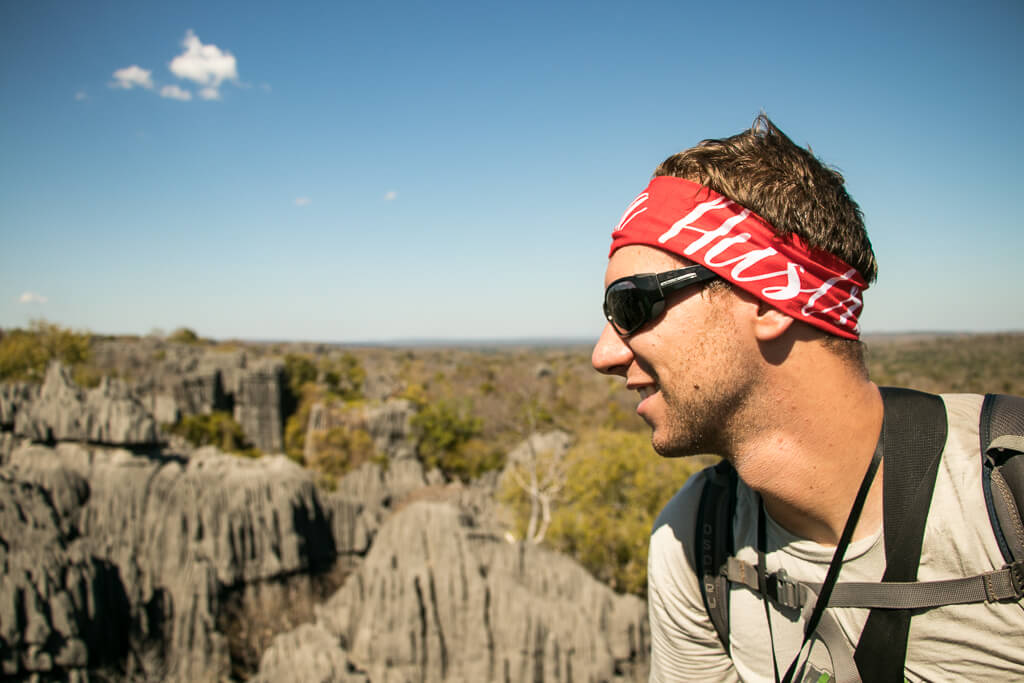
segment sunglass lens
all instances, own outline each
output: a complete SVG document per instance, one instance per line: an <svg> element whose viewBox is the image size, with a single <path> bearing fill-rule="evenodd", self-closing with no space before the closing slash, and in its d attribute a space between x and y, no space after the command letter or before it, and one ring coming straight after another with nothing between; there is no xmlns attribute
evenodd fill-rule
<svg viewBox="0 0 1024 683"><path fill-rule="evenodd" d="M625 281L613 285L607 290L605 298L605 314L621 334L628 334L646 323L647 313L645 294L631 282Z"/></svg>

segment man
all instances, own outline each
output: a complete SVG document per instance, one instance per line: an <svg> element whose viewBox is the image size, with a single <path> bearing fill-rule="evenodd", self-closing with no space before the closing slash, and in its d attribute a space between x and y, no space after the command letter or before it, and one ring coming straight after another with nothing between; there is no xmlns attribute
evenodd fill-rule
<svg viewBox="0 0 1024 683"><path fill-rule="evenodd" d="M653 681L728 680L779 680L786 671L796 681L858 676L851 660L870 610L835 606L814 615L812 598L803 611L760 598L768 575L824 584L834 557L843 582L879 582L886 569L880 436L886 411L879 390L868 378L857 325L864 289L875 279L877 266L858 206L846 193L841 176L791 141L762 114L750 130L722 140L708 140L661 163L650 185L629 207L615 230L605 281L607 324L593 351L592 363L599 372L621 376L640 397L637 413L651 426L653 448L667 458L716 452L739 474L732 528L734 555L758 580L729 584L727 651L710 619L695 565L695 520L709 471L691 479L662 510L651 536L648 572ZM991 572L1004 565L986 513L978 465L980 396L946 396L944 402L948 428L916 580L927 581ZM1024 609L1018 601L936 607L915 614L901 671L910 680L1003 680L1024 678ZM805 641L805 620L822 620ZM858 668L874 654L857 652Z"/></svg>

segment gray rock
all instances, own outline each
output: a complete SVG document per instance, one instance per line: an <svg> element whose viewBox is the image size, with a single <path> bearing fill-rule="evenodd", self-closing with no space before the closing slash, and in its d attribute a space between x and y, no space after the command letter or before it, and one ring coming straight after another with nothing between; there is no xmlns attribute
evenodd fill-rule
<svg viewBox="0 0 1024 683"><path fill-rule="evenodd" d="M62 533L69 537L77 536L77 523L81 508L89 500L90 490L88 482L82 473L82 450L76 444L61 444L56 451L48 447L27 443L18 450L17 459L11 458L10 467L6 470L19 481L31 483L48 493L50 505L56 514Z"/></svg>
<svg viewBox="0 0 1024 683"><path fill-rule="evenodd" d="M344 676L359 671L374 681L521 681L548 680L581 681L644 680L647 672L647 628L645 604L637 597L617 595L569 559L533 546L510 545L478 530L454 505L421 502L409 505L386 521L362 567L317 613L316 625L278 638L264 656L259 680L271 680L275 672L292 670L296 680L346 680ZM322 642L327 655L310 664L303 642Z"/></svg>
<svg viewBox="0 0 1024 683"><path fill-rule="evenodd" d="M277 636L272 645L263 655L257 675L250 679L250 683L277 683L281 681L302 681L306 683L370 683L365 674L352 671L349 665L347 654L339 645L338 639L319 625L305 624L296 629Z"/></svg>
<svg viewBox="0 0 1024 683"><path fill-rule="evenodd" d="M367 552L381 524L391 513L396 503L404 499L412 493L428 485L419 461L414 459L404 459L390 463L386 469L374 463L365 463L340 479L334 491L324 496L324 505L329 510L334 539L339 553L363 555Z"/></svg>
<svg viewBox="0 0 1024 683"><path fill-rule="evenodd" d="M248 440L257 448L266 453L279 453L283 451L283 418L282 403L284 380L284 364L276 360L267 360L259 363L243 372L238 379L238 389L235 395L234 418L240 425Z"/></svg>
<svg viewBox="0 0 1024 683"><path fill-rule="evenodd" d="M17 443L16 438L12 432L0 431L0 467L7 462Z"/></svg>
<svg viewBox="0 0 1024 683"><path fill-rule="evenodd" d="M23 486L34 486L49 503L49 537L20 546L32 550L22 564L45 566L38 557L61 545L53 540L77 535L74 546L84 559L110 569L118 578L123 602L131 627L121 641L137 655L122 661L131 676L164 680L220 680L231 672L229 635L218 622L226 589L265 582L264 605L279 578L302 573L313 574L332 563L337 553L327 511L323 508L310 474L282 456L250 459L222 454L212 448L200 449L187 459L173 454L138 455L131 452L64 443L54 448L37 445L16 449L3 471L16 474ZM73 643L58 651L28 652L38 639L34 636L20 644L19 657L40 667L63 658L76 658L80 648ZM44 634L59 627L48 621L25 632ZM266 615L243 612L238 618L270 620ZM82 624L83 620L73 614L63 621ZM48 604L50 594L40 593L40 605ZM105 605L108 599L96 597L91 604ZM7 576L0 578L0 586L10 584Z"/></svg>
<svg viewBox="0 0 1024 683"><path fill-rule="evenodd" d="M65 670L64 678L87 669L117 668L127 652L129 636L129 607L116 568L83 552L82 545L67 534L61 512L51 502L56 499L67 501L77 497L80 491L67 491L56 479L48 490L6 469L0 469L0 670L4 677L25 677Z"/></svg>
<svg viewBox="0 0 1024 683"><path fill-rule="evenodd" d="M223 388L219 369L194 371L177 377L171 388L176 407L180 414L209 414L214 411L227 409L228 403Z"/></svg>
<svg viewBox="0 0 1024 683"><path fill-rule="evenodd" d="M38 396L40 386L21 382L0 384L0 431L13 429L17 412L30 403Z"/></svg>
<svg viewBox="0 0 1024 683"><path fill-rule="evenodd" d="M249 355L243 350L225 351L217 351L211 350L204 353L199 360L199 368L201 372L210 373L216 370L220 375L223 389L226 394L237 396L240 390L240 384L250 363Z"/></svg>
<svg viewBox="0 0 1024 683"><path fill-rule="evenodd" d="M124 378L132 394L160 424L175 423L181 416L231 410L241 374L249 361L247 352L242 350L229 351L197 345L173 343L150 337L131 340L96 340L92 349L92 362L107 374Z"/></svg>
<svg viewBox="0 0 1024 683"><path fill-rule="evenodd" d="M367 429L374 441L377 452L387 455L389 459L394 460L414 457L416 446L411 423L415 410L411 402L404 399L392 399L380 404L369 404L364 410L363 419Z"/></svg>
<svg viewBox="0 0 1024 683"><path fill-rule="evenodd" d="M39 442L60 441L76 441L122 445L156 444L158 440L156 425L150 413L135 399L131 397L121 382L104 377L99 387L86 391L79 389L64 366L57 361L49 366L45 380L37 398L16 413L14 430L17 435Z"/></svg>

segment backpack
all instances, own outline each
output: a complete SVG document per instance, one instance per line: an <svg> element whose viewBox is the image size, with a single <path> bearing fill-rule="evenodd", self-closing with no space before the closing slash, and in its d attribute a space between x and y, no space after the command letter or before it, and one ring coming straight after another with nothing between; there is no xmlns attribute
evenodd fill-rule
<svg viewBox="0 0 1024 683"><path fill-rule="evenodd" d="M826 611L815 632L830 652L837 681L902 681L911 614L932 607L976 602L1019 601L1024 597L1024 461L1024 448L1024 398L990 393L984 397L979 423L982 476L984 496L992 528L1006 564L1001 570L964 578L929 582L916 581L928 510L948 430L944 401L938 396L911 390L881 387L885 411L881 440L884 453L883 518L886 567L881 583L836 583L828 600L828 607L863 607L871 610L854 653L839 637L838 628ZM783 569L768 575L762 592L755 568L733 557L732 522L736 506L737 472L725 460L706 470L707 479L701 495L696 522L694 560L707 613L728 655L729 651L729 582L740 583L781 605L803 610L805 619L822 585L789 580Z"/></svg>

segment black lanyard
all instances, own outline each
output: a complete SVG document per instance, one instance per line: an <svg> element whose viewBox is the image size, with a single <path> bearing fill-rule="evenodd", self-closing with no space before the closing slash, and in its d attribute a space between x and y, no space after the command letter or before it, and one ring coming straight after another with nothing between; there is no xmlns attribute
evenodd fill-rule
<svg viewBox="0 0 1024 683"><path fill-rule="evenodd" d="M805 624L804 637L800 647L782 679L782 683L790 683L794 674L797 662L801 653L813 634L819 623L838 577L846 550L858 521L865 501L883 455L882 439L879 438L874 454L862 481L811 614ZM759 499L757 551L758 557L757 569L759 590L761 593L767 619L772 652L772 660L776 683L780 681L778 668L774 652L774 640L766 589L767 585L765 557L766 547L766 517L763 502Z"/></svg>

